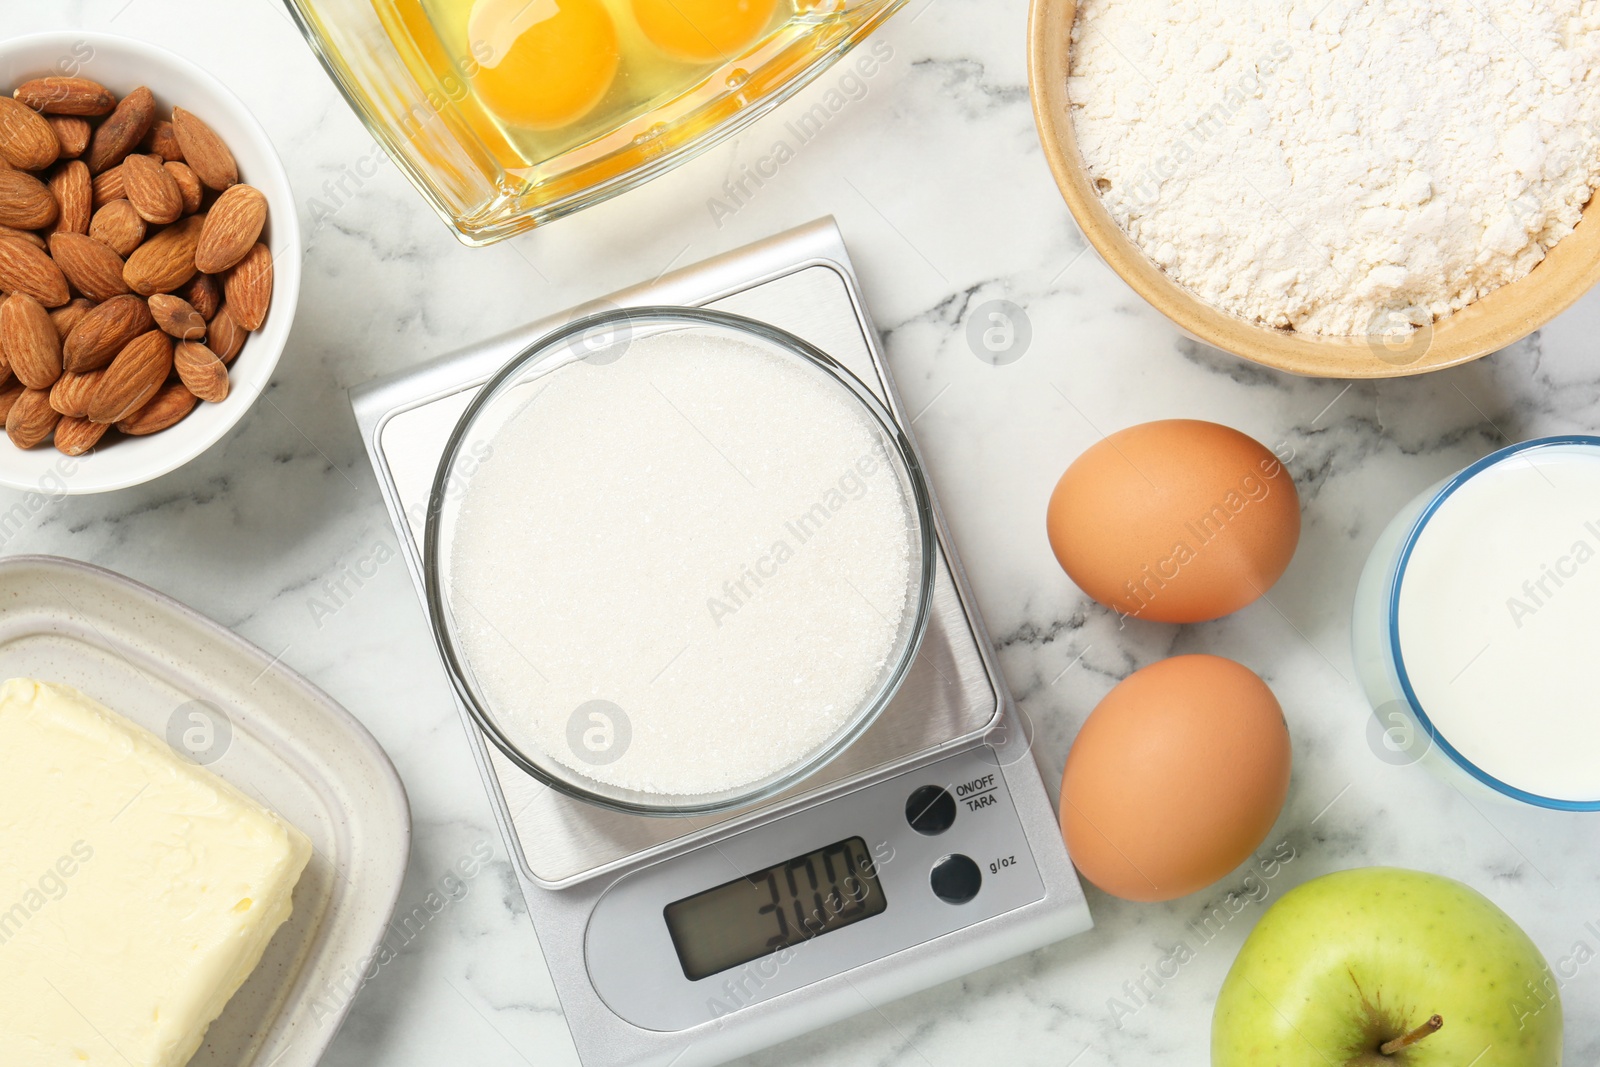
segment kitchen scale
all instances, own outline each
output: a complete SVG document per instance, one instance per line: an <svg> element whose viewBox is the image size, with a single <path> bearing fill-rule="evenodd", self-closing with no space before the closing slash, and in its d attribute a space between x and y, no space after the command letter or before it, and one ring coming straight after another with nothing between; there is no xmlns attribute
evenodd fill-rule
<svg viewBox="0 0 1600 1067"><path fill-rule="evenodd" d="M582 1064L586 1067L690 1067L717 1064L1091 928L1092 920L1029 748L1031 740L1003 683L941 514L934 504L937 555L931 617L917 661L893 701L851 747L785 793L736 811L672 819L613 811L569 797L519 770L479 732L466 709L458 705ZM351 392L355 414L419 593L423 586L421 544L432 484L450 432L477 390L502 365L549 331L597 310L644 305L702 306L765 321L811 342L857 376L908 426L838 228L827 218L559 314ZM792 903L798 920L772 925Z"/></svg>

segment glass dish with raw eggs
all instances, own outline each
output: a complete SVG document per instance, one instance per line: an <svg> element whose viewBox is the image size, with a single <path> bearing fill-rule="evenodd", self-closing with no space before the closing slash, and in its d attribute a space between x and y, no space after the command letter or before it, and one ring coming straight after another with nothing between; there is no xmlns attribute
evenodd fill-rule
<svg viewBox="0 0 1600 1067"><path fill-rule="evenodd" d="M373 0L392 33L409 35L428 67L423 77L449 76L453 69L466 73L471 105L501 136L519 164L537 163L605 133L620 121L646 111L691 87L717 66L738 57L782 22L779 0Z"/></svg>
<svg viewBox="0 0 1600 1067"><path fill-rule="evenodd" d="M370 129L437 209L470 244L486 243L561 216L640 183L741 127L792 93L869 33L905 0L290 0L313 46Z"/></svg>

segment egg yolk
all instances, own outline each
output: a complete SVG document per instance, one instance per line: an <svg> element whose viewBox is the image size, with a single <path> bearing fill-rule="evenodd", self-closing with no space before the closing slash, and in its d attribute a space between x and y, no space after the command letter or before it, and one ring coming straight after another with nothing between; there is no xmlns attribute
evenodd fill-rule
<svg viewBox="0 0 1600 1067"><path fill-rule="evenodd" d="M558 129L583 117L603 99L615 78L620 58L618 38L610 16L599 0L476 0L469 18L468 33L475 53L484 56L474 84L483 103L505 122L541 130Z"/></svg>
<svg viewBox="0 0 1600 1067"><path fill-rule="evenodd" d="M759 36L771 20L778 0L632 0L633 11L640 28L652 44L671 57L692 62L715 62L734 58Z"/></svg>

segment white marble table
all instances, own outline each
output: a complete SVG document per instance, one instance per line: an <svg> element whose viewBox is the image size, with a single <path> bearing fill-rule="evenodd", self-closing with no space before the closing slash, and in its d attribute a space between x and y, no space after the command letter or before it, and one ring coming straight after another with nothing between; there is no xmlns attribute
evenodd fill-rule
<svg viewBox="0 0 1600 1067"><path fill-rule="evenodd" d="M932 473L1012 686L1039 733L1035 756L1053 789L1071 737L1100 696L1130 670L1177 651L1230 655L1262 673L1287 708L1297 764L1289 803L1265 848L1286 842L1296 858L1263 887L1270 901L1299 881L1346 866L1393 863L1451 874L1492 896L1527 929L1555 965L1582 943L1600 949L1600 823L1594 818L1477 807L1418 768L1386 765L1368 747L1369 712L1352 679L1346 620L1356 574L1381 525L1414 492L1508 441L1600 425L1600 291L1529 341L1469 367L1416 380L1348 385L1280 376L1186 341L1085 250L1036 145L1026 91L1023 0L915 0L875 38L893 49L883 67L746 203L732 206L720 186L770 154L787 121L839 84L836 72L743 136L637 191L537 233L484 250L461 247L376 149L274 0L2 0L4 34L81 25L160 41L215 71L253 108L277 143L296 188L309 241L299 316L272 388L227 440L181 470L136 490L55 501L0 542L0 551L65 553L119 570L192 604L300 670L350 708L388 748L411 794L417 838L400 910L424 909L402 954L365 987L325 1062L331 1066L575 1064L576 1060L404 565L392 557L393 538L344 393L349 387L562 307L831 212L849 240ZM1095 932L921 994L751 1059L756 1065L1206 1065L1210 1006L1223 974L1265 904L1250 901L1203 947L1189 928L1246 887L1244 869L1213 891L1162 906L1127 904L1090 889ZM1079 594L1054 563L1043 533L1044 501L1066 463L1107 430L1168 415L1218 419L1286 450L1305 503L1304 537L1290 571L1265 601L1219 622L1182 628L1117 620ZM973 307L1000 297L1026 308L1034 340L1021 360L996 368L973 357L964 330ZM1600 963L1585 964L1566 986L1568 1064L1600 1063ZM1183 939L1195 957L1160 986L1146 976ZM494 858L470 883L449 881L453 867L480 851Z"/></svg>

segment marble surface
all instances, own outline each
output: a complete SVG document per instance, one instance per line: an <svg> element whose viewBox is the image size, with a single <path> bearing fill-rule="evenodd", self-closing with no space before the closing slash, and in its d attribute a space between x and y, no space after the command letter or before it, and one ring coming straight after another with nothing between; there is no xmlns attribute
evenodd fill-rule
<svg viewBox="0 0 1600 1067"><path fill-rule="evenodd" d="M1097 700L1127 672L1173 652L1207 651L1237 658L1263 674L1287 708L1297 765L1289 803L1262 852L1286 842L1296 857L1268 882L1238 873L1212 891L1162 906L1127 904L1090 889L1096 931L876 1010L748 1060L759 1065L1205 1065L1211 1000L1237 948L1266 905L1253 899L1173 977L1158 986L1145 977L1229 892L1273 898L1308 877L1357 864L1401 864L1448 873L1491 895L1526 928L1554 964L1600 942L1600 822L1472 801L1417 767L1392 767L1375 756L1346 641L1355 575L1384 521L1416 491L1503 444L1538 434L1594 430L1600 419L1600 292L1514 348L1467 367L1412 381L1350 384L1283 377L1183 339L1088 252L1054 188L1036 141L1026 94L1023 0L915 0L879 34L893 56L779 172L732 214L712 210L723 183L770 153L785 120L840 84L833 73L763 124L648 186L542 231L485 250L461 247L374 147L275 1L3 0L5 34L77 26L158 40L214 70L242 96L274 137L296 188L308 245L299 316L271 389L227 439L184 468L148 485L105 496L55 500L2 540L0 551L62 553L114 568L189 603L300 670L362 718L394 757L411 795L417 834L402 910L442 891L447 903L363 991L325 1061L330 1067L577 1062L498 835L355 428L345 389L534 317L831 212L850 244L940 495L1014 691L1039 731L1035 755L1053 790L1071 738ZM1218 419L1285 451L1305 504L1305 532L1295 561L1268 599L1214 624L1178 627L1118 620L1080 595L1055 565L1042 532L1044 501L1065 464L1108 430L1168 415ZM972 309L994 298L1025 308L1033 339L1023 358L999 368L976 359L965 338ZM1568 1064L1600 1062L1600 965L1577 966L1566 988ZM494 859L466 884L448 881L456 862L487 851Z"/></svg>

